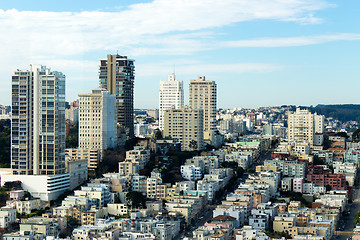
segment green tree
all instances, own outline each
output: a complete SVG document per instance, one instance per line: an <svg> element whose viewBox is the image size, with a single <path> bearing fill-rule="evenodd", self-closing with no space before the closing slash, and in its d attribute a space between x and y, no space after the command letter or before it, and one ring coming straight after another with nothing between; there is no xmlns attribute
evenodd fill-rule
<svg viewBox="0 0 360 240"><path fill-rule="evenodd" d="M360 140L360 128L357 129L353 132L352 137L353 142L359 142Z"/></svg>
<svg viewBox="0 0 360 240"><path fill-rule="evenodd" d="M195 150L197 150L198 146L197 141L193 140L191 140L189 144L189 148Z"/></svg>
<svg viewBox="0 0 360 240"><path fill-rule="evenodd" d="M234 161L226 161L221 164L223 168L230 168L234 170L236 170L238 167L238 163Z"/></svg>
<svg viewBox="0 0 360 240"><path fill-rule="evenodd" d="M242 177L245 171L242 167L238 167L236 170L237 177L240 178Z"/></svg>
<svg viewBox="0 0 360 240"><path fill-rule="evenodd" d="M126 194L126 199L128 206L130 206L132 208L146 208L146 203L147 199L142 193L135 191L131 191Z"/></svg>
<svg viewBox="0 0 360 240"><path fill-rule="evenodd" d="M1 120L0 123L0 167L5 168L11 167L10 166L10 143L11 139L10 128L11 125L10 120Z"/></svg>
<svg viewBox="0 0 360 240"><path fill-rule="evenodd" d="M66 147L67 148L77 148L78 146L78 124L77 122L74 126L70 127L69 134L66 138L66 143L65 141Z"/></svg>
<svg viewBox="0 0 360 240"><path fill-rule="evenodd" d="M331 144L331 140L330 142L329 137L328 135L324 135L323 147L325 151L326 150L329 148L330 148Z"/></svg>
<svg viewBox="0 0 360 240"><path fill-rule="evenodd" d="M313 158L313 164L316 165L323 165L326 163L324 161L320 159L317 155L314 155Z"/></svg>
<svg viewBox="0 0 360 240"><path fill-rule="evenodd" d="M96 176L101 178L102 174L109 172L118 172L118 168L119 162L124 161L125 159L125 151L121 151L119 152L115 151L112 149L108 149L103 152L103 155L102 160L99 164L96 170Z"/></svg>
<svg viewBox="0 0 360 240"><path fill-rule="evenodd" d="M6 201L8 200L9 196L9 194L7 193L5 188L1 187L0 190L0 207L4 206L5 204L6 206Z"/></svg>
<svg viewBox="0 0 360 240"><path fill-rule="evenodd" d="M357 225L358 222L359 224L360 220L360 211L356 213L354 220L354 225Z"/></svg>
<svg viewBox="0 0 360 240"><path fill-rule="evenodd" d="M336 136L344 137L345 139L349 138L348 134L345 132L340 132L336 133Z"/></svg>
<svg viewBox="0 0 360 240"><path fill-rule="evenodd" d="M158 128L154 131L154 135L155 139L162 139L163 137L160 129Z"/></svg>

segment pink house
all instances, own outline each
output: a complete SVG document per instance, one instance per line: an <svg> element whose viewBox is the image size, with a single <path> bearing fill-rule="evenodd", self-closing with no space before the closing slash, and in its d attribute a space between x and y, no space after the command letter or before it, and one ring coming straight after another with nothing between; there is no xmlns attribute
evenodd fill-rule
<svg viewBox="0 0 360 240"><path fill-rule="evenodd" d="M303 185L304 179L302 178L294 178L293 181L293 192L297 192L302 193L303 191Z"/></svg>
<svg viewBox="0 0 360 240"><path fill-rule="evenodd" d="M233 229L235 226L236 222L236 218L226 215L218 215L210 220L203 225L209 228L219 228L219 227L223 229Z"/></svg>

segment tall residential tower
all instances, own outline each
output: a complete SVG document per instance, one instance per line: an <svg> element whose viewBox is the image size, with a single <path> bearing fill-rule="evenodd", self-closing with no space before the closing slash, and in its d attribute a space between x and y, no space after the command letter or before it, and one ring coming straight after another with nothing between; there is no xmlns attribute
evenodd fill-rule
<svg viewBox="0 0 360 240"><path fill-rule="evenodd" d="M160 81L159 102L159 127L163 132L164 128L164 117L165 111L171 109L172 105L173 107L174 105L175 109L180 109L183 107L184 103L184 96L183 81L181 81L175 80L175 74L170 74L168 77L168 81Z"/></svg>
<svg viewBox="0 0 360 240"><path fill-rule="evenodd" d="M192 109L202 109L204 112L204 131L216 131L216 118L217 96L217 92L216 85L215 81L209 81L205 80L205 76L200 76L195 80L191 80L189 86L189 104Z"/></svg>
<svg viewBox="0 0 360 240"><path fill-rule="evenodd" d="M95 149L104 150L108 148L114 148L117 139L116 136L116 121L115 96L110 94L108 90L99 88L92 90L92 94L79 94L79 114L80 118L79 123L79 148L88 149Z"/></svg>
<svg viewBox="0 0 360 240"><path fill-rule="evenodd" d="M65 173L65 75L60 72L52 71L44 66L38 65L30 66L30 70L26 71L17 70L12 77L12 89L11 96L12 100L11 145L11 162L12 174L17 175L56 175Z"/></svg>
<svg viewBox="0 0 360 240"><path fill-rule="evenodd" d="M314 144L314 138L315 134L324 134L324 115L317 115L316 113L312 114L309 110L302 110L299 108L297 108L295 113L288 113L288 142L305 143L312 145Z"/></svg>
<svg viewBox="0 0 360 240"><path fill-rule="evenodd" d="M116 100L117 116L117 123L126 130L128 136L133 138L134 132L134 121L133 117L134 111L134 70L135 72L134 60L129 59L125 56L121 56L117 54L115 55L107 55L107 59L100 60L99 78L100 82L100 87L108 90L110 94L115 95Z"/></svg>
<svg viewBox="0 0 360 240"><path fill-rule="evenodd" d="M181 144L181 150L184 151L198 150L202 149L204 145L203 136L203 111L200 109L192 109L187 106L185 106L180 109L176 109L173 105L170 109L165 111L164 118L165 122L164 127L164 137L170 137L174 139L178 139Z"/></svg>

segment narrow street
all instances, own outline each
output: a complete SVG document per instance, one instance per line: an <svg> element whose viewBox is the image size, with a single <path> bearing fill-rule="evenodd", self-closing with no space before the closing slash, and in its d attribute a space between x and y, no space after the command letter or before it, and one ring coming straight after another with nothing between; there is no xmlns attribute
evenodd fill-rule
<svg viewBox="0 0 360 240"><path fill-rule="evenodd" d="M354 227L354 222L355 216L360 210L360 189L358 188L353 188L353 196L352 194L353 203L348 204L348 209L350 214L347 216L342 216L338 223L336 235L334 235L335 239L344 240L348 239L352 234Z"/></svg>
<svg viewBox="0 0 360 240"><path fill-rule="evenodd" d="M209 220L212 218L213 210L218 206L216 205L207 205L202 213L196 218L194 223L184 232L174 239L176 240L181 239L184 237L191 237L194 230L203 225ZM271 159L271 153L273 152L273 148L263 152L256 161L253 162L252 166L249 167L255 169L258 164L259 165L263 164L264 160ZM240 182L245 182L245 181L248 177L249 173L245 172L242 177L238 179L234 187L233 191L235 191ZM222 197L225 198L226 194L227 193Z"/></svg>

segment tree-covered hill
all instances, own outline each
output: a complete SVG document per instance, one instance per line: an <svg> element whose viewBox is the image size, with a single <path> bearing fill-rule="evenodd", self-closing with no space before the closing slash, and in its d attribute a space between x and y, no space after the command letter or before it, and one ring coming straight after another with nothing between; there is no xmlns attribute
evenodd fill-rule
<svg viewBox="0 0 360 240"><path fill-rule="evenodd" d="M333 117L333 118L343 122L350 121L360 121L360 105L354 104L333 105L320 105L320 104L315 107L310 109L314 112L316 112L319 114L324 115L327 117Z"/></svg>

